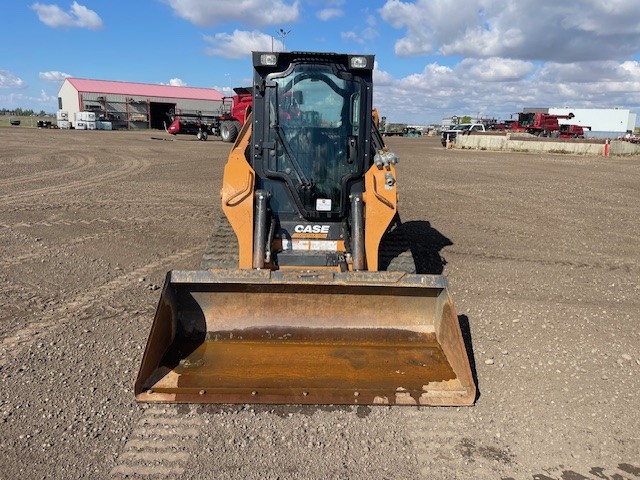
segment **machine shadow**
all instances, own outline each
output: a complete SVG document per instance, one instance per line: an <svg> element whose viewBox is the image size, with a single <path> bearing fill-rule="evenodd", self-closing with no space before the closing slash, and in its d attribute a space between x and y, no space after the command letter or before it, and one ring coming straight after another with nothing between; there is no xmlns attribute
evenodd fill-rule
<svg viewBox="0 0 640 480"><path fill-rule="evenodd" d="M441 256L440 252L444 247L453 245L452 241L435 229L426 221L410 221L403 223L397 214L380 244L379 270L400 271L410 273L439 275L443 273L446 260Z"/></svg>
<svg viewBox="0 0 640 480"><path fill-rule="evenodd" d="M473 345L470 324L468 316L463 314L464 315L458 315L458 319L467 355L470 365L472 377L476 387L476 397L474 402L480 398L481 394L478 376L477 373L475 357L473 349Z"/></svg>
<svg viewBox="0 0 640 480"><path fill-rule="evenodd" d="M402 228L404 229L415 264L417 274L442 274L447 261L441 256L440 252L444 247L454 245L451 240L432 227L428 221L410 221L402 224Z"/></svg>

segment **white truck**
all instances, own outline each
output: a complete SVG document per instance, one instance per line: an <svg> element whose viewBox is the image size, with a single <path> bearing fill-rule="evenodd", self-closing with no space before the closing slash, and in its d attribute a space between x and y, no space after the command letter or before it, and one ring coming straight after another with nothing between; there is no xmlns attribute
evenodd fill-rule
<svg viewBox="0 0 640 480"><path fill-rule="evenodd" d="M451 143L455 142L456 136L459 134L463 135L467 134L471 134L473 132L486 131L484 125L480 123L464 123L453 126L449 129L441 131L441 142L443 147L447 147L447 141Z"/></svg>

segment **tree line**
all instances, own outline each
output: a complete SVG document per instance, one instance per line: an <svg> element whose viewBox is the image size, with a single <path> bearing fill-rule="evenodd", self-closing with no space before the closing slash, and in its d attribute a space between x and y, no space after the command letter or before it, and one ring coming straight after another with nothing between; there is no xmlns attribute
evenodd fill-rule
<svg viewBox="0 0 640 480"><path fill-rule="evenodd" d="M48 115L43 109L38 113L31 109L24 109L20 108L12 109L2 108L0 111L0 115L24 116L46 116Z"/></svg>

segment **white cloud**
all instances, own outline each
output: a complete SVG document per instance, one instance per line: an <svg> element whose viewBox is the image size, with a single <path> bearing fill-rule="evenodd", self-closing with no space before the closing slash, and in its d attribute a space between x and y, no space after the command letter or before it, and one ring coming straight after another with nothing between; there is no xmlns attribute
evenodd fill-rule
<svg viewBox="0 0 640 480"><path fill-rule="evenodd" d="M548 62L541 68L539 76L544 81L550 83L587 83L613 80L619 76L617 70L619 66L618 62L611 61L586 62L566 64L562 63Z"/></svg>
<svg viewBox="0 0 640 480"><path fill-rule="evenodd" d="M347 31L349 32L342 32L341 35L341 39L346 42L349 42L364 43L363 39L359 37L357 33L352 31Z"/></svg>
<svg viewBox="0 0 640 480"><path fill-rule="evenodd" d="M222 87L218 86L214 86L210 88L212 88L217 91L221 93L222 93L222 95L227 97L235 95L235 92L233 91L233 87L227 86Z"/></svg>
<svg viewBox="0 0 640 480"><path fill-rule="evenodd" d="M425 54L430 53L437 48L440 35L443 39L450 38L457 31L461 30L468 24L475 19L477 10L473 7L471 0L450 0L446 2L439 0L428 1L422 0L415 2L403 2L399 0L388 0L379 12L382 19L396 29L406 29L408 34L395 43L395 51L397 55L404 56Z"/></svg>
<svg viewBox="0 0 640 480"><path fill-rule="evenodd" d="M55 112L57 105L57 96L48 94L43 90L41 90L39 95L35 96L22 93L11 93L7 95L0 95L0 104L4 107L10 109L16 108L31 109L35 111L44 110L47 112Z"/></svg>
<svg viewBox="0 0 640 480"><path fill-rule="evenodd" d="M535 67L533 63L525 61L491 57L487 59L466 59L460 62L457 70L460 74L478 81L489 82L509 82L523 80L534 71Z"/></svg>
<svg viewBox="0 0 640 480"><path fill-rule="evenodd" d="M393 82L393 78L391 74L385 71L380 69L377 61L374 62L373 80L376 87L385 86L390 86Z"/></svg>
<svg viewBox="0 0 640 480"><path fill-rule="evenodd" d="M345 42L353 42L361 45L365 45L370 41L378 37L379 33L375 28L367 27L358 33L353 31L343 32L341 34L341 39Z"/></svg>
<svg viewBox="0 0 640 480"><path fill-rule="evenodd" d="M58 71L50 71L46 72L39 72L39 78L48 82L57 83L64 81L64 79L72 77L70 74Z"/></svg>
<svg viewBox="0 0 640 480"><path fill-rule="evenodd" d="M396 56L438 55L449 58L441 63L460 57L464 59L450 67L431 62L421 72L395 79L386 74L375 95L383 115L386 109L398 121L411 116L415 120L453 114L484 114L505 117L526 107L540 106L571 105L576 108L608 108L619 106L640 109L640 21L640 5L637 0L584 0L578 4L548 0L529 2L512 0L387 0L378 12L384 22L403 33L394 45ZM382 76L374 74L376 81Z"/></svg>
<svg viewBox="0 0 640 480"><path fill-rule="evenodd" d="M421 72L395 79L376 65L374 72L374 99L379 112L393 122L408 122L421 123L436 122L447 115L483 115L506 119L513 113L520 111L525 107L546 107L570 105L574 108L611 108L618 105L631 109L640 107L640 61L614 62L592 62L571 64L549 63L539 67L530 62L495 58L485 59L466 59L451 68L435 63L427 65ZM586 76L590 71L594 72L593 78Z"/></svg>
<svg viewBox="0 0 640 480"><path fill-rule="evenodd" d="M168 83L160 82L159 83L160 85L179 86L187 86L187 82L186 84L182 79L175 77L177 78L171 78Z"/></svg>
<svg viewBox="0 0 640 480"><path fill-rule="evenodd" d="M378 37L379 33L377 29L370 27L366 27L361 33L362 38L366 39L364 40L370 41Z"/></svg>
<svg viewBox="0 0 640 480"><path fill-rule="evenodd" d="M229 22L239 22L245 25L253 26L274 25L285 25L297 21L299 17L299 0L294 0L291 4L281 0L218 0L214 1L206 0L167 0L168 4L178 16L202 27L210 27Z"/></svg>
<svg viewBox="0 0 640 480"><path fill-rule="evenodd" d="M364 9L361 16L351 22L353 30L341 32L340 36L343 42L350 42L369 46L368 44L380 36L379 30L376 26L377 22L375 16L368 13L368 9Z"/></svg>
<svg viewBox="0 0 640 480"><path fill-rule="evenodd" d="M628 77L636 79L640 79L640 61L626 61L619 65L618 70L619 74L623 77Z"/></svg>
<svg viewBox="0 0 640 480"><path fill-rule="evenodd" d="M80 5L74 1L72 5L71 10L72 15L75 19L76 26L95 30L103 28L103 23L99 15L94 11L89 9L84 6Z"/></svg>
<svg viewBox="0 0 640 480"><path fill-rule="evenodd" d="M376 17L372 15L368 15L366 19L366 23L371 27L372 27L376 26L377 22Z"/></svg>
<svg viewBox="0 0 640 480"><path fill-rule="evenodd" d="M325 21L344 15L344 11L339 8L326 8L317 12L317 16L320 20Z"/></svg>
<svg viewBox="0 0 640 480"><path fill-rule="evenodd" d="M611 98L611 106L625 104L633 101L636 105L640 99L640 62L634 61L627 61L620 63L613 61L606 62L590 62L574 64L564 64L548 63L541 70L539 76L540 81L550 86L557 85L564 89L567 95L572 95L576 101L580 101L581 97L595 101L596 99Z"/></svg>
<svg viewBox="0 0 640 480"><path fill-rule="evenodd" d="M560 63L579 62L593 60L622 60L637 53L640 42L640 7L637 0L617 0L613 2L586 0L577 5L573 3L554 0L539 0L535 2L492 0L417 0L413 1L387 0L379 12L383 20L393 27L405 31L405 35L395 43L395 53L401 56L420 55L432 53L481 58L499 57L526 60L554 61Z"/></svg>
<svg viewBox="0 0 640 480"><path fill-rule="evenodd" d="M640 24L638 21L640 14L640 7L636 1L632 0L620 0L598 1L591 0L587 3L586 8L576 8L572 9L571 15L567 14L562 20L562 27L567 29L593 33L595 35L608 37L613 34L620 35L632 35L636 36L640 34Z"/></svg>
<svg viewBox="0 0 640 480"><path fill-rule="evenodd" d="M11 89L20 88L25 88L26 84L23 80L11 72L6 70L0 70L0 88L13 88Z"/></svg>
<svg viewBox="0 0 640 480"><path fill-rule="evenodd" d="M273 46L274 51L279 51L283 50L283 45L281 41L275 39L271 36L258 31L247 31L235 30L232 34L224 33L219 33L212 36L204 36L204 41L211 45L204 50L207 55L218 56L228 58L240 58L248 56L253 51L271 51Z"/></svg>
<svg viewBox="0 0 640 480"><path fill-rule="evenodd" d="M37 3L30 6L37 14L40 21L46 25L53 28L67 27L68 28L85 28L93 30L98 30L103 28L103 23L99 15L94 11L74 1L69 12L63 11L58 5Z"/></svg>
<svg viewBox="0 0 640 480"><path fill-rule="evenodd" d="M38 100L42 105L52 104L57 101L57 96L55 95L50 95L45 92L45 90L41 90L40 93L40 97L39 95Z"/></svg>

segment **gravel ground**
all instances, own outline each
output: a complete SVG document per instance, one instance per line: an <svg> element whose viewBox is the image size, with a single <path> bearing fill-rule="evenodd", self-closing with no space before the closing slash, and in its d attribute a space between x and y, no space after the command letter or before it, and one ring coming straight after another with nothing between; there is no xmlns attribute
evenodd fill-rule
<svg viewBox="0 0 640 480"><path fill-rule="evenodd" d="M62 131L0 128L0 450L0 478L283 478L602 479L640 479L639 401L640 225L640 157L605 158L442 150L436 138L389 139L389 144L400 157L399 180L402 219L423 232L422 261L434 273L446 273L462 324L468 325L480 395L474 408L401 407L148 405L134 403L132 387L167 269L196 269L211 225L218 214L222 170L230 146L217 141L199 142L187 136L165 141L151 139L164 133Z"/></svg>

